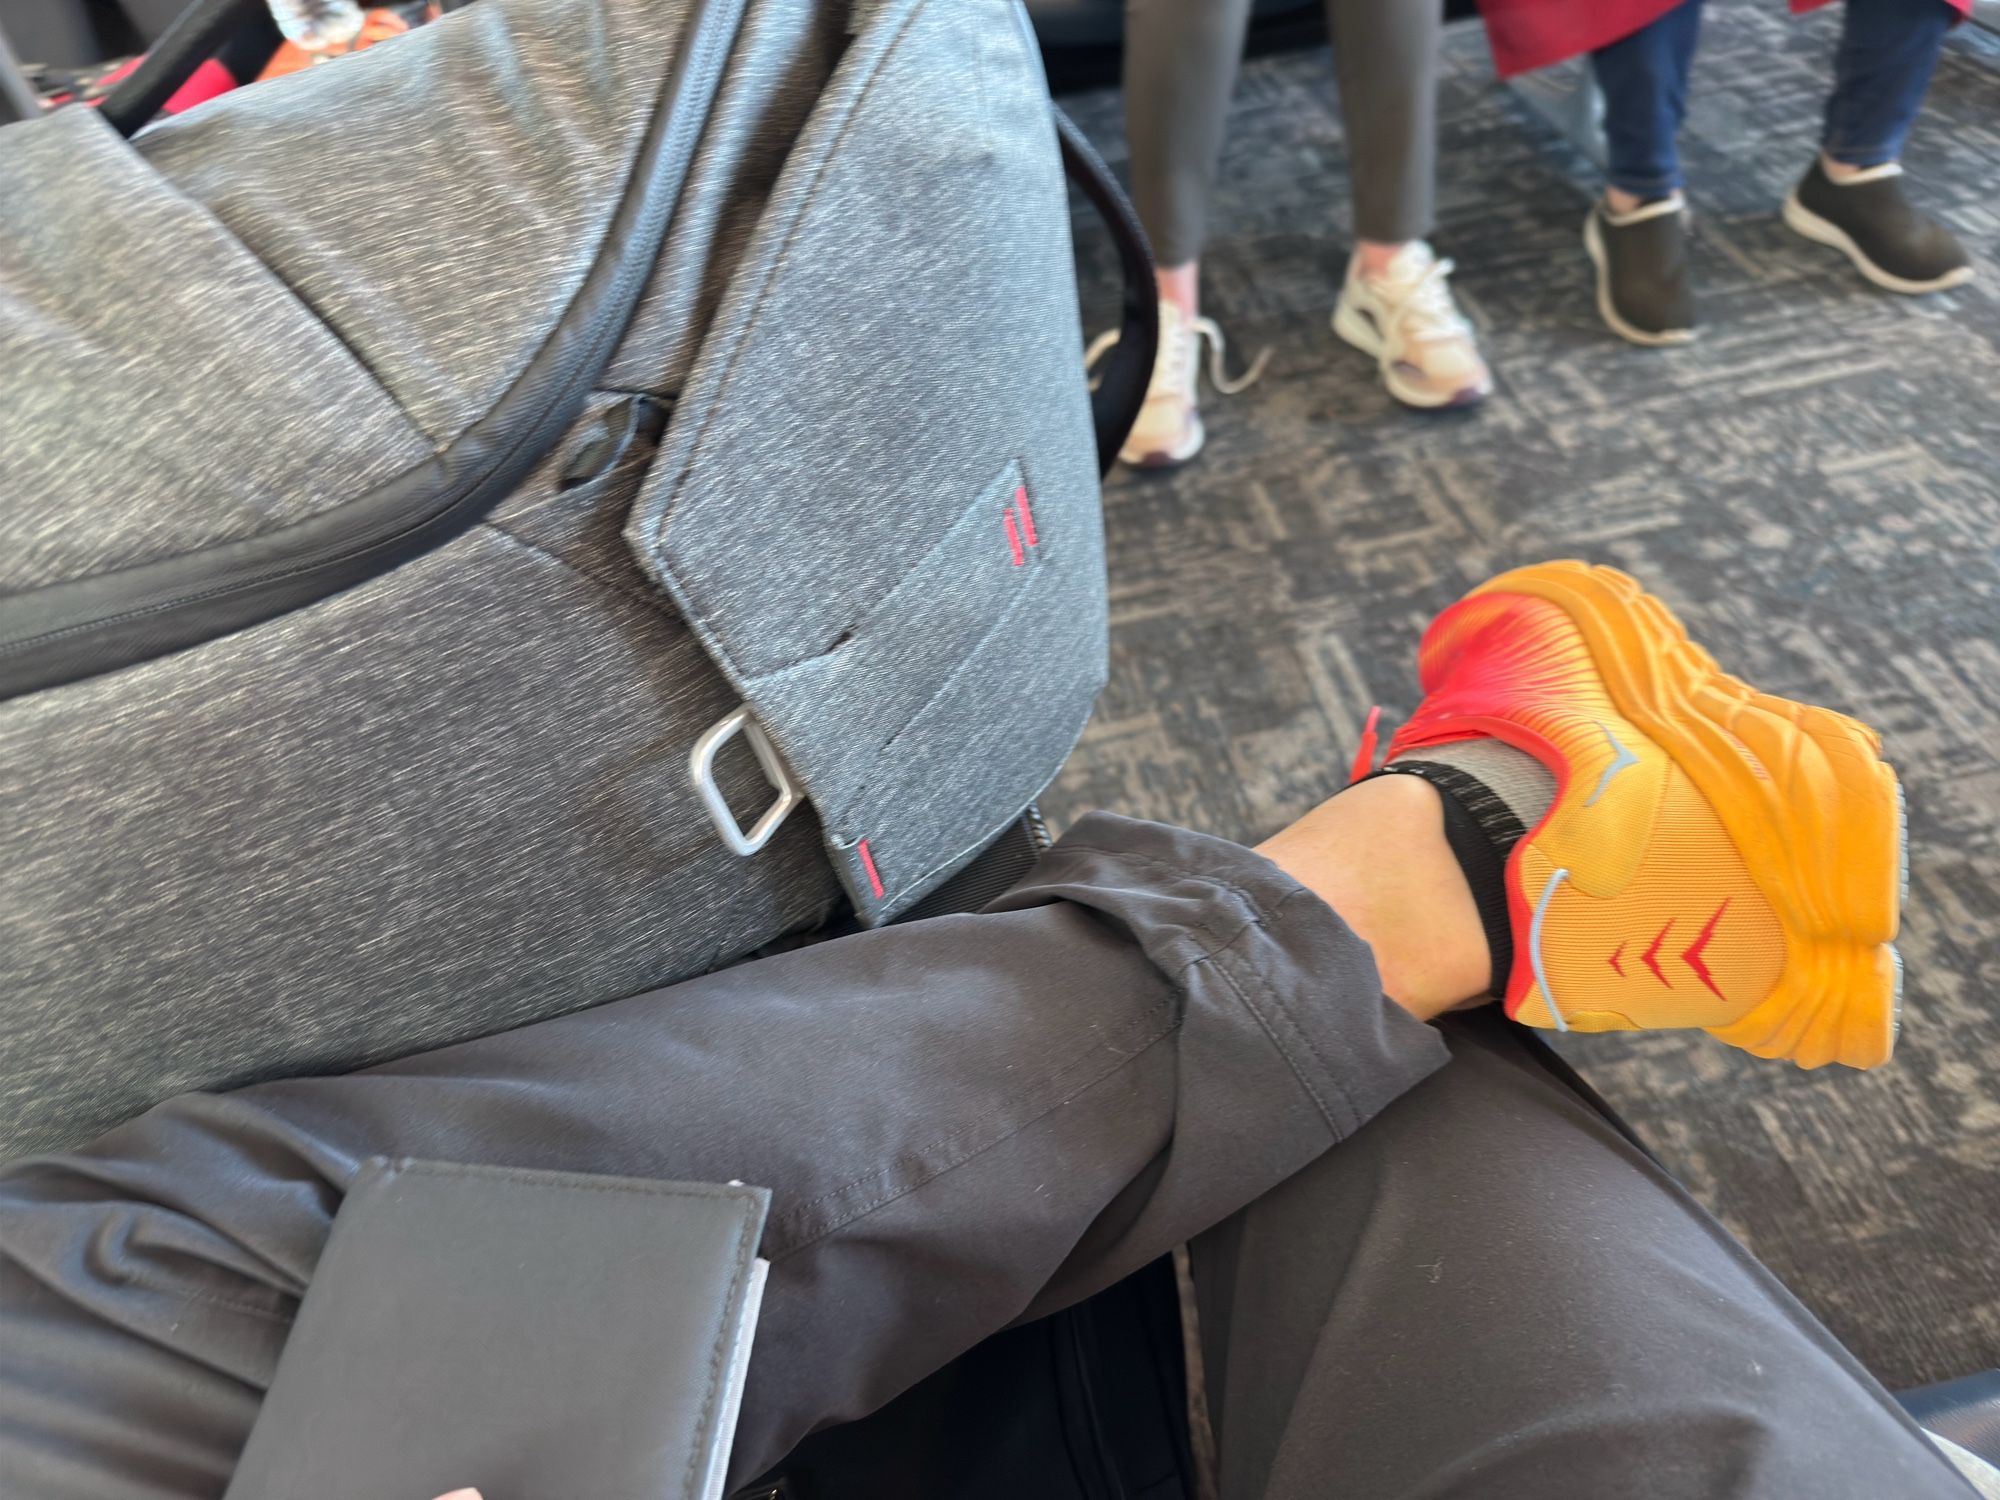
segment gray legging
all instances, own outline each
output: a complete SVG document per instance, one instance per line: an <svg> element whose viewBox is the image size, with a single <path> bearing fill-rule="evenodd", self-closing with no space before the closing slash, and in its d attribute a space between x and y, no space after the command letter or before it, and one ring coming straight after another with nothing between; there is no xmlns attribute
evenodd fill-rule
<svg viewBox="0 0 2000 1500"><path fill-rule="evenodd" d="M1126 0L1125 102L1135 204L1161 266L1180 267L1201 254L1226 112L1244 40L1251 0ZM1354 188L1354 233L1361 239L1393 244L1426 236L1433 225L1436 61L1443 0L1326 0Z"/></svg>

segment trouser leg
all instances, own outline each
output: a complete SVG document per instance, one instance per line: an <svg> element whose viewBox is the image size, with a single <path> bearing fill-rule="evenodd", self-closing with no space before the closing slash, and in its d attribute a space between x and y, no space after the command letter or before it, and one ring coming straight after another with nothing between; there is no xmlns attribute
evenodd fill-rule
<svg viewBox="0 0 2000 1500"><path fill-rule="evenodd" d="M1201 255L1225 122L1244 43L1250 0L1126 0L1124 96L1134 204L1160 267L1183 266Z"/></svg>
<svg viewBox="0 0 2000 1500"><path fill-rule="evenodd" d="M1681 4L1644 27L1591 54L1594 73L1604 97L1604 125L1608 158L1607 179L1612 186L1642 199L1662 197L1684 186L1676 139L1684 119L1688 83L1700 30L1702 0L1682 0Z"/></svg>
<svg viewBox="0 0 2000 1500"><path fill-rule="evenodd" d="M1827 155L1844 164L1867 168L1899 159L1905 139L1921 107L1944 40L1958 14L1945 0L1847 0L1841 41L1835 56L1835 82L1827 104L1823 142Z"/></svg>
<svg viewBox="0 0 2000 1500"><path fill-rule="evenodd" d="M1191 1246L1209 1399L1220 1454L1223 1500L1273 1500L1301 1494L1539 1500L1644 1495L1650 1500L1868 1500L1965 1496L1964 1484L1890 1398L1816 1320L1670 1178L1528 1052L1494 1012L1446 1021L1452 1062L1396 1102L1354 1140L1329 1153Z"/></svg>
<svg viewBox="0 0 2000 1500"><path fill-rule="evenodd" d="M1332 38L1354 195L1354 228L1357 238L1390 244L1425 238L1434 226L1437 68L1443 9L1437 0L1327 0L1328 25Z"/></svg>
<svg viewBox="0 0 2000 1500"><path fill-rule="evenodd" d="M1155 825L1089 817L988 913L867 933L347 1077L291 1080L166 1103L80 1152L18 1164L0 1178L0 1468L9 1500L161 1500L220 1494L242 1446L346 1187L366 1159L382 1155L670 1180L745 1181L774 1191L763 1251L772 1264L731 1472L747 1479L815 1427L867 1413L993 1331L1083 1298L1234 1212L1342 1138L1443 1061L1441 1040L1382 997L1369 952L1322 902L1247 849Z"/></svg>

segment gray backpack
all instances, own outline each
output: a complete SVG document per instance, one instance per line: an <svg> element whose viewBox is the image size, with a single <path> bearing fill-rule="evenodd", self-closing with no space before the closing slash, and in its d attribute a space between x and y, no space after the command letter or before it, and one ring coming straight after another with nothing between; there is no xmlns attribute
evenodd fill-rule
<svg viewBox="0 0 2000 1500"><path fill-rule="evenodd" d="M1062 158L1114 216L1116 191L1054 123L1031 34L1008 0L487 0L369 52L246 89L124 139L240 0L203 7L100 112L74 107L0 130L0 1156L71 1144L177 1091L365 1064L622 996L709 968L848 906L864 926L904 914L1018 818L1074 744L1105 674L1105 595L1097 482L1142 393L1152 343L1143 244L1118 216L1128 277L1126 357L1093 403L1084 385Z"/></svg>

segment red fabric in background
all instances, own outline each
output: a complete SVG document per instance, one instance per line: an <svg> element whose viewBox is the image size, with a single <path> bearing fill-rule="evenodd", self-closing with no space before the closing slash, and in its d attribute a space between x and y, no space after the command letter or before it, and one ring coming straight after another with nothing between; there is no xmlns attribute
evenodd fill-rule
<svg viewBox="0 0 2000 1500"><path fill-rule="evenodd" d="M1548 65L1605 46L1645 26L1676 7L1680 0L1479 0L1498 72L1503 78ZM1790 0L1790 9L1796 14L1817 8L1829 0ZM1962 15L1970 15L1972 0L1947 0Z"/></svg>
<svg viewBox="0 0 2000 1500"><path fill-rule="evenodd" d="M180 88L164 104L163 113L172 114L186 110L237 87L239 81L217 60L212 58L203 62ZM135 69L142 59L135 58L103 76L96 88L100 94Z"/></svg>

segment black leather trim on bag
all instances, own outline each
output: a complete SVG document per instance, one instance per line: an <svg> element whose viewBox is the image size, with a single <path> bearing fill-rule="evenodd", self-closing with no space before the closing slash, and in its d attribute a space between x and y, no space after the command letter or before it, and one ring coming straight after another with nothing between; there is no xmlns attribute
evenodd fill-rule
<svg viewBox="0 0 2000 1500"><path fill-rule="evenodd" d="M266 9L267 0L200 0L181 13L152 46L137 68L116 84L100 103L100 115L123 136L129 137L153 119L178 89L237 31L254 20Z"/></svg>
<svg viewBox="0 0 2000 1500"><path fill-rule="evenodd" d="M447 541L476 523L508 494L574 421L627 326L659 253L743 16L745 0L706 0L695 13L670 69L624 194L584 283L549 337L491 409L442 452L346 504L293 526L124 570L71 581L0 599L0 698L20 695L153 659L278 616L360 583Z"/></svg>
<svg viewBox="0 0 2000 1500"><path fill-rule="evenodd" d="M1053 110L1066 173L1107 225L1119 254L1123 288L1120 333L1091 398L1100 477L1110 471L1143 406L1158 346L1158 299L1153 258L1143 230L1127 198L1094 148L1061 109Z"/></svg>
<svg viewBox="0 0 2000 1500"><path fill-rule="evenodd" d="M43 113L42 101L4 35L0 31L0 126L37 118Z"/></svg>

